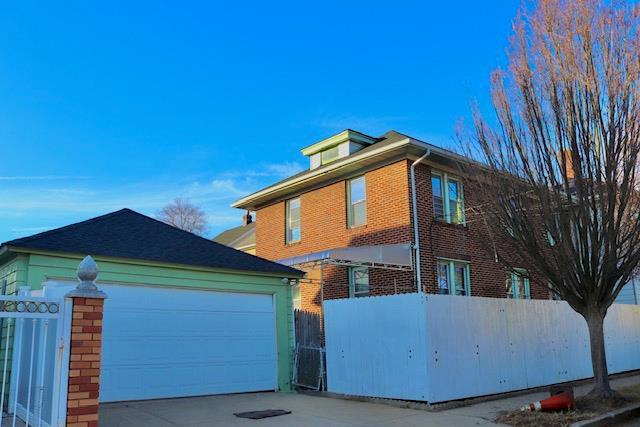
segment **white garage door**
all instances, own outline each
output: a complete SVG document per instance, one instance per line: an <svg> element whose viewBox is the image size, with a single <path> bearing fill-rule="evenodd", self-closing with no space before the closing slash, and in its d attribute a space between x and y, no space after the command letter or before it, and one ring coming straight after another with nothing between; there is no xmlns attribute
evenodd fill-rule
<svg viewBox="0 0 640 427"><path fill-rule="evenodd" d="M273 390L277 389L277 363L273 295L235 293L136 286L100 285L108 296L105 306L100 400L105 402Z"/></svg>

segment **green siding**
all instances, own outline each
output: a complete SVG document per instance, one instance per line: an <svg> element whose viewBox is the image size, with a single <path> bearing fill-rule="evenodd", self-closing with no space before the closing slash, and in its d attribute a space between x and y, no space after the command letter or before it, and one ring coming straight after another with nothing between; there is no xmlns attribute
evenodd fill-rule
<svg viewBox="0 0 640 427"><path fill-rule="evenodd" d="M291 380L294 333L292 311L292 300L290 286L282 283L281 277L225 271L219 271L181 266L165 265L153 263L134 263L130 260L117 260L94 257L99 266L98 287L101 282L210 289L239 292L275 294L278 359L278 383L281 391L291 391ZM12 283L27 284L34 290L41 289L44 282L49 279L76 280L76 269L82 258L62 255L29 254L29 256L19 255L21 262L11 267L8 263L0 267L0 272L7 270L8 275L12 274L16 277Z"/></svg>
<svg viewBox="0 0 640 427"><path fill-rule="evenodd" d="M0 285L4 279L7 283L6 290L6 295L12 295L17 293L18 287L26 285L27 281L28 256L20 254L10 259L0 266ZM12 356L13 346L13 339L7 341L7 327L9 322L12 322L12 328L15 329L15 320L5 318L2 322L2 328L0 332L0 365L4 366L5 353L8 352L6 377L8 382L11 377ZM8 402L9 390L8 383L5 392L5 402ZM0 378L0 387L2 381Z"/></svg>

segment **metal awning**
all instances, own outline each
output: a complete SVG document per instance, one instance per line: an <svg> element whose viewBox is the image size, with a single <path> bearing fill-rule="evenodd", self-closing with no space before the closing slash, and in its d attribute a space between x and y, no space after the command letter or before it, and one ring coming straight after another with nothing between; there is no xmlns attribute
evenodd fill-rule
<svg viewBox="0 0 640 427"><path fill-rule="evenodd" d="M334 265L357 266L364 266L374 268L411 271L413 268L413 264L411 244L407 244L380 245L336 248L278 260L275 262L292 267L305 267L312 268L316 266L330 264Z"/></svg>

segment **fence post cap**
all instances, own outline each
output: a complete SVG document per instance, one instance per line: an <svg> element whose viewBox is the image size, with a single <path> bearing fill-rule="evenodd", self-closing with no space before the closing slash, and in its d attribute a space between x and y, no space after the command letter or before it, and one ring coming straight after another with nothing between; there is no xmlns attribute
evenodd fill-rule
<svg viewBox="0 0 640 427"><path fill-rule="evenodd" d="M77 276L80 282L74 290L64 296L70 298L77 297L106 299L106 294L98 289L95 283L99 270L95 261L89 254L79 263L77 270Z"/></svg>

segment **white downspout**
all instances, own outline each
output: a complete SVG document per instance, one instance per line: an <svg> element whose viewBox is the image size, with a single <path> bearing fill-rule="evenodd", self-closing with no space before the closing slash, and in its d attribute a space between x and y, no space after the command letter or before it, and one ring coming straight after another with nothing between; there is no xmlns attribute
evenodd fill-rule
<svg viewBox="0 0 640 427"><path fill-rule="evenodd" d="M410 170L411 189L413 221L414 243L415 256L416 278L417 290L419 294L422 290L420 260L420 243L418 221L415 175L415 166L421 162L431 154L431 150L428 148L422 156L412 163Z"/></svg>

